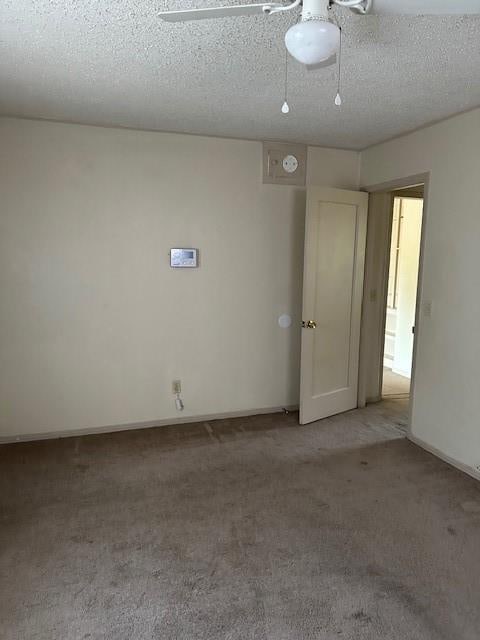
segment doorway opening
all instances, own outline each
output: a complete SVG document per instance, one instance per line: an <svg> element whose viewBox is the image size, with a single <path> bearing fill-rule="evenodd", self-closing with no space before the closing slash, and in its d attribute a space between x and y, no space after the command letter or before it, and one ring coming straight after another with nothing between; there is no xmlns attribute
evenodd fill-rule
<svg viewBox="0 0 480 640"><path fill-rule="evenodd" d="M422 290L422 271L427 213L429 173L403 178L367 188L369 199L361 328L358 403L359 408L382 400L402 402L407 412L406 432L410 431L415 391L415 365L418 339L421 335L421 316L429 315L427 302L421 302L422 314L419 313ZM415 251L408 253L410 235L414 238ZM411 218L416 218L416 224L410 225ZM404 261L409 268L404 270ZM394 212L397 218L394 224Z"/></svg>
<svg viewBox="0 0 480 640"><path fill-rule="evenodd" d="M385 319L382 387L381 396L385 398L408 398L410 394L412 371L418 280L421 244L423 207L423 186L418 186L395 191L392 195L391 230L390 242Z"/></svg>

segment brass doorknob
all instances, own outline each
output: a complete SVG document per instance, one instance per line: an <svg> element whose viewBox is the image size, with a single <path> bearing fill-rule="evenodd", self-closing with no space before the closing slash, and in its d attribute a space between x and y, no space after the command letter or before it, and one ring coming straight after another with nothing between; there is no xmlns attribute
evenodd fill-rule
<svg viewBox="0 0 480 640"><path fill-rule="evenodd" d="M302 321L302 328L316 329L316 321L312 320L308 320L310 321Z"/></svg>

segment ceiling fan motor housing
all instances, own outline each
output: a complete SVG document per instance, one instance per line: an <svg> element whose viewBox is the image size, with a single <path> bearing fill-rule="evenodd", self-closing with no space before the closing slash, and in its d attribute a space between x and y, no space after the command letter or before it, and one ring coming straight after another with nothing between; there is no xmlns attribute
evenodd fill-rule
<svg viewBox="0 0 480 640"><path fill-rule="evenodd" d="M302 21L315 20L329 20L329 12L330 0L303 0L302 13Z"/></svg>

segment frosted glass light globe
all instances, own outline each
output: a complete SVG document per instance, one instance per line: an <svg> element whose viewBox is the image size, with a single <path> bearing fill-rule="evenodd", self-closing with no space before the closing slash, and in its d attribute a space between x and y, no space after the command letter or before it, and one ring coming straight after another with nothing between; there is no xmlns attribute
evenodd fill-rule
<svg viewBox="0 0 480 640"><path fill-rule="evenodd" d="M338 50L340 30L337 26L330 22L322 20L308 20L294 25L288 30L285 36L285 44L290 54L297 60L306 65L312 65L320 63L328 59Z"/></svg>

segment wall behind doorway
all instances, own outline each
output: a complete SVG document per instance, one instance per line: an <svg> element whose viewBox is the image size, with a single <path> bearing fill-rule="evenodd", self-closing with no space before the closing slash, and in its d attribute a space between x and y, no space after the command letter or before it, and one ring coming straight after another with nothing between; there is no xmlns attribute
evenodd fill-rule
<svg viewBox="0 0 480 640"><path fill-rule="evenodd" d="M261 184L262 148L259 142L198 137L2 118L0 122L0 344L0 438L120 425L298 404L299 353L305 204L304 189ZM359 153L309 147L307 183L354 189L358 187ZM171 270L167 253L174 245L199 247L201 267L194 271ZM171 390L171 380L181 378L186 411L177 414ZM288 331L277 326L278 315L291 312L294 324Z"/></svg>
<svg viewBox="0 0 480 640"><path fill-rule="evenodd" d="M391 250L390 259L384 359L384 365L392 369L394 373L410 378L412 366L413 346L413 334L412 329L415 324L416 301L422 227L422 220L423 200L419 199L395 197L394 201Z"/></svg>

